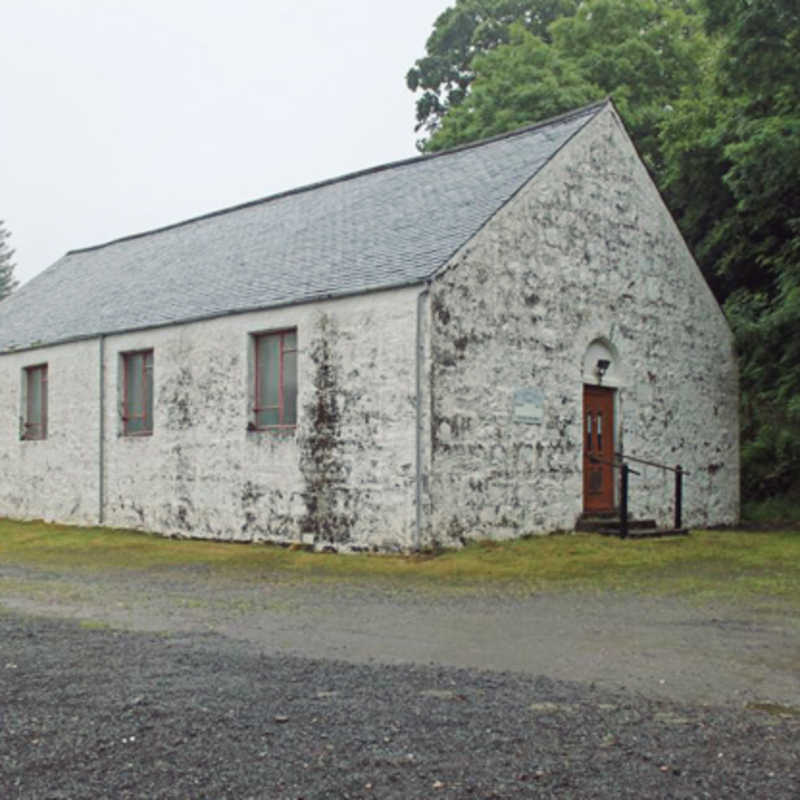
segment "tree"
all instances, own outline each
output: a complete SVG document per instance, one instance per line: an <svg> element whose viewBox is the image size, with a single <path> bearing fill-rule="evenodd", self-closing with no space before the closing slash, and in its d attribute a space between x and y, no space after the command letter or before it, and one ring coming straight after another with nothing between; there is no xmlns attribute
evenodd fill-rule
<svg viewBox="0 0 800 800"><path fill-rule="evenodd" d="M433 30L426 44L426 55L417 60L405 78L410 90L423 92L416 102L416 130L422 129L429 135L436 131L449 110L457 106L464 100L475 74L472 59L509 41L511 24L516 23L544 41L549 41L547 27L555 19L575 12L579 0L456 0L455 4L447 9L436 19Z"/></svg>
<svg viewBox="0 0 800 800"><path fill-rule="evenodd" d="M505 132L586 104L603 95L603 90L585 79L575 64L521 26L511 25L509 43L475 57L474 64L477 77L467 97L460 104L449 109L440 127L425 144L425 151L434 151Z"/></svg>
<svg viewBox="0 0 800 800"><path fill-rule="evenodd" d="M708 33L714 37L714 49L701 86L688 88L660 131L666 163L665 180L666 197L724 308L736 338L740 367L743 498L756 500L779 495L800 495L800 302L800 61L797 56L800 39L800 12L796 0L708 0Z"/></svg>
<svg viewBox="0 0 800 800"><path fill-rule="evenodd" d="M721 97L716 87L715 59L710 59L705 79L695 86L685 88L682 96L661 120L659 134L664 165L661 175L661 187L666 201L716 297L722 303L735 289L744 285L758 286L761 281L761 273L749 259L749 242L741 229L734 211L737 201L724 178L732 166L726 150L733 137L739 102Z"/></svg>
<svg viewBox="0 0 800 800"><path fill-rule="evenodd" d="M800 221L798 172L800 165L800 61L797 56L800 41L800 12L796 0L709 0L708 30L716 38L709 58L703 66L704 79L684 88L682 98L661 124L661 144L667 160L663 185L686 238L694 245L703 266L713 274L723 300L736 289L775 292L777 276L796 264Z"/></svg>
<svg viewBox="0 0 800 800"><path fill-rule="evenodd" d="M726 227L739 233L719 266L729 277L747 276L726 301L726 309L735 333L740 354L744 482L745 496L758 499L785 494L800 496L800 316L800 59L800 8L795 0L709 0L711 26L718 25L726 35L717 72L719 93L735 111L729 117L724 154L729 166L723 178L735 202L725 217Z"/></svg>
<svg viewBox="0 0 800 800"><path fill-rule="evenodd" d="M14 277L13 271L15 266L11 260L14 253L13 249L9 248L7 241L11 234L5 229L3 221L0 219L0 301L15 290L18 284L17 280Z"/></svg>
<svg viewBox="0 0 800 800"><path fill-rule="evenodd" d="M645 161L658 179L663 166L658 137L659 125L671 106L681 95L684 89L700 82L702 77L701 65L708 49L708 41L703 29L703 19L696 0L585 0L574 16L557 19L550 27L554 47L566 58L573 60L582 75L597 84L605 95L611 95Z"/></svg>
<svg viewBox="0 0 800 800"><path fill-rule="evenodd" d="M800 46L800 6L796 0L705 0L707 27L710 32L723 34L725 41L718 68L720 77L734 93L743 88L756 95L770 96L772 88L779 86L800 93L800 62L797 57Z"/></svg>
<svg viewBox="0 0 800 800"><path fill-rule="evenodd" d="M538 34L518 22L502 25L506 42L495 41L491 49L473 52L470 59L470 82L457 103L439 104L436 128L422 148L431 151L506 131L612 94L621 113L648 165L658 173L662 165L657 125L685 86L700 82L700 65L708 44L692 0L584 0L574 12L555 18Z"/></svg>

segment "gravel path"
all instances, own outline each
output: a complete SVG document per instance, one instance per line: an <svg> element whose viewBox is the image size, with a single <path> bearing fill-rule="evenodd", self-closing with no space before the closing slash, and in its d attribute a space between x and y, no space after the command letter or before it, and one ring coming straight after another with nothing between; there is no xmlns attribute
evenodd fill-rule
<svg viewBox="0 0 800 800"><path fill-rule="evenodd" d="M118 629L155 632L214 632L250 645L254 652L392 664L413 663L514 671L587 682L609 689L627 688L662 699L743 706L749 700L800 706L800 620L795 615L724 605L698 607L677 600L620 593L515 593L512 589L434 590L399 583L288 579L285 573L258 579L226 575L208 568L168 568L146 572L122 571L108 573L56 572L0 564L0 605L25 613L99 622Z"/></svg>
<svg viewBox="0 0 800 800"><path fill-rule="evenodd" d="M0 736L0 798L356 798L567 797L578 798L797 798L800 794L800 702L798 628L796 620L741 608L696 609L677 603L630 596L423 593L389 585L236 581L196 570L98 576L45 572L7 565L0 570Z"/></svg>

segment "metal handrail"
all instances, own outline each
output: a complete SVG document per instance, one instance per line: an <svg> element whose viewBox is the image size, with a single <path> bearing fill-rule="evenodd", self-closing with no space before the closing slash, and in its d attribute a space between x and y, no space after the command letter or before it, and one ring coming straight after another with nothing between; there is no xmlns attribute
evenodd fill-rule
<svg viewBox="0 0 800 800"><path fill-rule="evenodd" d="M628 460L647 465L667 470L673 472L681 471L684 476L688 476L690 473L682 469L680 465L673 467L660 463L619 452L615 452L615 456L624 460Z"/></svg>
<svg viewBox="0 0 800 800"><path fill-rule="evenodd" d="M620 503L620 534L622 538L626 538L628 534L628 482L629 474L640 475L641 473L634 470L625 462L625 459L671 471L675 474L675 491L674 524L675 529L682 529L682 497L683 491L682 484L683 476L690 474L685 472L679 464L673 467L621 453L616 451L613 456L620 461L608 461L589 454L589 462L603 464L621 470Z"/></svg>
<svg viewBox="0 0 800 800"><path fill-rule="evenodd" d="M604 464L610 466L614 468L621 469L624 463L619 462L609 461L599 458L593 455L589 455L589 459L591 463L595 463ZM641 473L628 467L628 471L632 474L636 475L640 475Z"/></svg>

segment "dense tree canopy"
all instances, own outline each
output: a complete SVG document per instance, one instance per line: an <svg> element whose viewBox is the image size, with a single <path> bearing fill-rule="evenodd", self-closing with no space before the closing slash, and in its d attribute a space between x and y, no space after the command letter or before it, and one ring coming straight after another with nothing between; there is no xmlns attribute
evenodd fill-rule
<svg viewBox="0 0 800 800"><path fill-rule="evenodd" d="M688 0L585 0L578 8L552 20L543 35L516 21L503 26L504 41L495 40L490 48L477 50L471 56L469 90L454 103L452 98L429 138L421 144L424 150L433 151L497 133L571 109L611 94L651 169L661 169L657 127L670 103L677 101L683 87L696 84L701 78L701 64L708 46L700 18Z"/></svg>
<svg viewBox="0 0 800 800"><path fill-rule="evenodd" d="M443 12L437 19L426 45L426 55L416 61L407 74L406 81L412 91L421 90L421 95L417 101L417 130L423 129L429 134L435 131L448 111L462 102L474 77L473 58L509 41L511 24L517 23L544 40L548 40L547 26L556 18L575 12L579 0L455 0L454 5Z"/></svg>
<svg viewBox="0 0 800 800"><path fill-rule="evenodd" d="M685 91L673 114L661 125L661 140L667 163L663 184L666 197L718 297L725 302L724 309L737 337L742 391L741 414L745 497L754 498L800 492L800 236L800 12L796 0L708 0L708 30L716 45L702 83Z"/></svg>
<svg viewBox="0 0 800 800"><path fill-rule="evenodd" d="M4 298L16 288L17 282L13 275L14 265L12 259L14 252L8 245L7 241L10 234L5 228L2 220L0 220L0 301Z"/></svg>
<svg viewBox="0 0 800 800"><path fill-rule="evenodd" d="M431 152L507 131L586 104L604 95L602 89L585 79L576 64L516 23L509 28L510 42L475 57L474 64L478 76L465 100L447 112L440 127L425 144L425 149Z"/></svg>
<svg viewBox="0 0 800 800"><path fill-rule="evenodd" d="M800 4L795 0L585 0L579 3L459 0L437 19L425 56L408 75L409 87L424 90L418 106L418 124L429 136L420 146L428 152L516 128L611 94L735 331L740 359L742 398L743 487L747 498L800 493L800 68Z"/></svg>

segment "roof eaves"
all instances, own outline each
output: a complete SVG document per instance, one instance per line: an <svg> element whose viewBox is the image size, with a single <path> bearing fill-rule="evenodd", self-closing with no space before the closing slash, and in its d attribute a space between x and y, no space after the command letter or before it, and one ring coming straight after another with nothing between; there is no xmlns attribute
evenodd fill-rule
<svg viewBox="0 0 800 800"><path fill-rule="evenodd" d="M172 327L206 321L223 317L262 312L285 308L382 292L394 291L424 285L428 280L423 277L402 281L392 284L378 284L358 289L321 292L307 295L301 298L248 307L217 311L185 318L111 330L100 330L88 333L74 335L48 340L42 340L23 345L10 345L0 349L0 356L31 351L89 340Z"/></svg>

